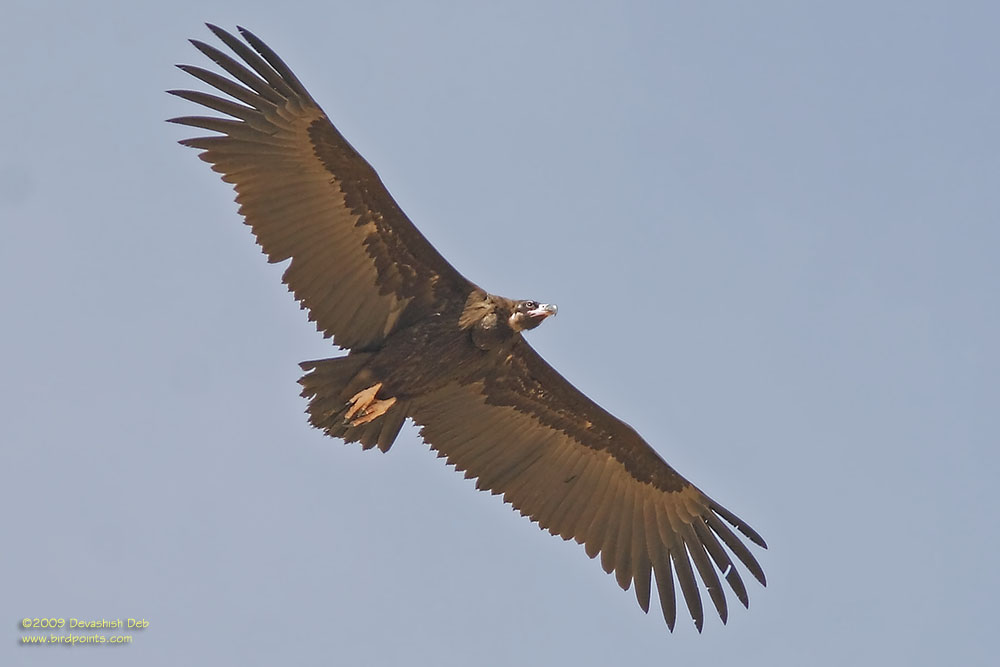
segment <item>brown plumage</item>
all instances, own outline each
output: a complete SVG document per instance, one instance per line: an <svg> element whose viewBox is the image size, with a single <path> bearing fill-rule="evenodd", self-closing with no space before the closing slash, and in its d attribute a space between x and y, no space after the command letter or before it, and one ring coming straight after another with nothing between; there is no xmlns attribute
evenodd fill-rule
<svg viewBox="0 0 1000 667"><path fill-rule="evenodd" d="M493 296L461 276L431 245L398 207L369 164L353 149L279 57L252 33L240 28L244 41L210 24L211 30L242 62L199 40L192 43L233 78L192 66L180 68L230 97L181 90L170 92L229 117L181 117L171 121L211 131L217 135L183 140L235 187L239 209L271 263L291 260L282 278L320 331L351 352L346 356L303 363L303 385L311 423L332 436L388 451L407 417L419 426L421 437L448 462L554 534L580 542L626 590L632 585L641 608L648 612L653 575L664 617L671 630L676 619L675 579L699 631L703 621L699 577L723 622L727 620L727 603L720 573L743 606L748 606L747 592L732 555L762 584L766 581L757 560L730 525L753 543L766 546L758 533L674 471L634 430L598 406L551 368L528 344L522 334L556 312L554 306Z"/></svg>

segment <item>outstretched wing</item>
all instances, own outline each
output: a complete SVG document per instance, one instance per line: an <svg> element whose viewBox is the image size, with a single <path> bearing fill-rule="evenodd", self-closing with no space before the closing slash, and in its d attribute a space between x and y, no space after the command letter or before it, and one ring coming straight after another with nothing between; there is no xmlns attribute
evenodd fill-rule
<svg viewBox="0 0 1000 667"><path fill-rule="evenodd" d="M626 591L633 583L639 606L648 611L653 572L664 618L672 631L676 617L674 585L675 576L699 632L703 626L703 611L695 571L699 576L724 623L727 618L727 603L720 573L743 606L749 606L747 591L730 555L734 555L762 585L766 578L755 557L727 522L755 544L767 548L763 540L752 528L691 484L663 461L634 430L605 411L564 379L521 338L499 372L467 384L454 383L414 403L410 411L426 442L469 478L478 478L477 487L492 491L553 534L582 543L591 558L600 553L602 566Z"/></svg>
<svg viewBox="0 0 1000 667"><path fill-rule="evenodd" d="M319 330L343 347L362 349L377 346L392 330L435 310L451 298L462 302L474 287L438 253L402 212L370 165L348 143L280 58L256 36L240 27L245 42L210 24L211 31L241 59L242 63L210 45L192 39L193 44L233 78L185 64L178 67L227 95L228 99L200 92L173 89L170 93L217 111L230 118L191 116L170 121L219 133L179 142L204 151L199 155L236 188L239 210L272 263L292 258L283 279Z"/></svg>

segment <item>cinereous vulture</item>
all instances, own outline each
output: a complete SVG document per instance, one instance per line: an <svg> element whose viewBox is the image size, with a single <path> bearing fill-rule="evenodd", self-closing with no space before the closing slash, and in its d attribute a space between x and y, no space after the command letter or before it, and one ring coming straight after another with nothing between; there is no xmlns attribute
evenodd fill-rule
<svg viewBox="0 0 1000 667"><path fill-rule="evenodd" d="M397 205L371 166L355 151L283 61L255 35L240 27L243 40L210 24L209 28L237 57L194 39L191 43L230 76L183 64L180 68L228 97L184 90L169 92L226 116L185 116L171 121L216 133L183 141L235 188L239 210L271 263L291 260L282 278L320 331L350 353L345 356L303 363L302 387L311 424L333 437L388 451L407 417L419 426L422 439L449 463L555 535L579 542L626 591L632 585L640 607L648 612L653 574L664 619L672 631L676 619L675 580L699 632L704 618L696 571L724 623L728 605L720 576L745 607L749 598L733 557L763 585L766 578L754 555L733 529L761 548L766 543L749 525L679 475L636 432L577 390L534 351L522 335L556 313L555 305L492 295L465 278L437 252Z"/></svg>

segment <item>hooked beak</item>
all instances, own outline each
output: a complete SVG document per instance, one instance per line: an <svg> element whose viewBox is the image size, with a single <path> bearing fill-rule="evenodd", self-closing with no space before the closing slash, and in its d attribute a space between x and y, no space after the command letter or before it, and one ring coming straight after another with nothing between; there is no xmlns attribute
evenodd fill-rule
<svg viewBox="0 0 1000 667"><path fill-rule="evenodd" d="M545 318L557 314L558 309L555 304L539 304L538 308L529 311L525 314L532 318Z"/></svg>

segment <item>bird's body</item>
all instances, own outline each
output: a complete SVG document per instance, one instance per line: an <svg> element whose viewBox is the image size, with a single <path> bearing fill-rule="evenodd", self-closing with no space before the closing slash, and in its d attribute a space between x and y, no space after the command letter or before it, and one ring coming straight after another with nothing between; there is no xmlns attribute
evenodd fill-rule
<svg viewBox="0 0 1000 667"><path fill-rule="evenodd" d="M442 308L394 331L371 351L352 351L348 356L302 363L303 368L315 372L303 378L304 396L311 399L309 410L311 423L333 436L360 442L365 449L377 444L384 452L390 447L413 402L433 395L451 383L465 385L488 378L501 368L520 336L508 322L517 302L473 289L462 309L453 304L442 304ZM368 399L373 402L393 401L392 406L382 403L366 415L364 408L348 416L358 394L375 386L379 387ZM386 412L369 419L383 405ZM431 364L425 363L428 358L436 361Z"/></svg>
<svg viewBox="0 0 1000 667"><path fill-rule="evenodd" d="M329 435L387 452L408 417L420 427L421 438L449 462L554 534L580 542L626 590L632 585L641 608L648 610L653 576L666 622L672 630L676 618L675 581L699 630L703 613L696 572L723 622L729 614L722 579L746 607L749 596L730 554L763 584L765 575L753 555L729 524L752 542L764 547L763 539L745 523L679 475L636 432L578 391L533 350L523 335L557 312L553 305L492 295L462 276L431 245L398 207L369 164L351 147L280 58L253 34L241 29L245 43L219 28L208 26L242 61L200 41L193 44L233 78L192 66L179 67L229 97L190 91L169 91L229 117L187 116L172 121L218 133L180 142L202 150L201 157L234 186L241 212L271 262L291 260L282 278L322 333L350 352L345 356L303 363L302 383L311 423Z"/></svg>

